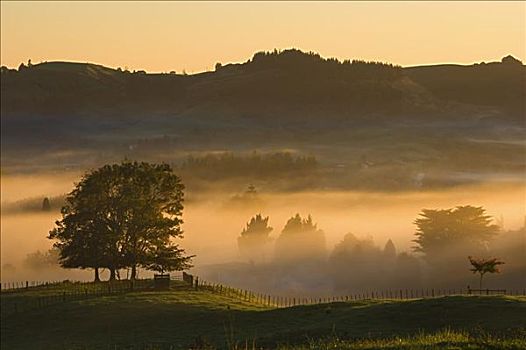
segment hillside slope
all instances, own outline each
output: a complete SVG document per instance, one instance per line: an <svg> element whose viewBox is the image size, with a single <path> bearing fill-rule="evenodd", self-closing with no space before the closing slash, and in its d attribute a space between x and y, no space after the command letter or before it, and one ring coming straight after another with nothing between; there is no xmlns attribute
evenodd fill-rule
<svg viewBox="0 0 526 350"><path fill-rule="evenodd" d="M17 349L39 348L50 349L60 345L64 348L105 348L109 346L121 348L131 345L147 344L174 345L178 348L186 348L208 344L221 347L238 342L242 344L254 341L261 346L270 348L283 343L298 344L304 343L309 339L320 339L335 335L343 339L371 337L376 339L385 337L415 335L421 332L434 332L442 330L461 331L519 336L526 328L526 299L517 297L471 297L459 296L402 301L388 300L371 300L343 302L276 309L205 291L180 290L167 292L139 292L64 303L15 315L2 320L2 348Z"/></svg>
<svg viewBox="0 0 526 350"><path fill-rule="evenodd" d="M526 66L508 56L499 62L467 66L446 65L403 68L384 63L325 59L316 54L287 49L282 52L258 53L245 63L218 65L215 71L191 75L181 74L148 74L144 72L129 72L88 63L48 62L13 70L1 69L1 137L4 169L46 169L58 165L83 169L126 158L179 163L188 153L227 150L235 152L288 150L316 156L332 175L332 168L344 166L350 171L342 176L355 187L364 180L354 178L364 160L388 167L377 170L383 174L401 174L392 187L407 187L404 183L421 173L432 173L441 178L448 178L458 173L482 172L493 176L494 171L513 174L524 170L526 119L524 105L526 98ZM331 178L326 183L341 182Z"/></svg>
<svg viewBox="0 0 526 350"><path fill-rule="evenodd" d="M259 53L246 63L218 66L217 71L192 75L132 73L87 63L49 62L13 70L2 69L2 118L23 114L43 114L66 115L74 114L113 115L124 113L144 114L201 115L211 113L218 116L269 118L317 117L326 119L337 118L374 118L405 119L431 117L442 118L460 111L472 113L483 107L490 107L513 118L519 118L524 110L526 68L519 62L504 59L502 63L467 66L445 65L439 66L404 68L381 63L324 59L318 55L294 50L287 50L282 52ZM456 105L460 103L470 107Z"/></svg>

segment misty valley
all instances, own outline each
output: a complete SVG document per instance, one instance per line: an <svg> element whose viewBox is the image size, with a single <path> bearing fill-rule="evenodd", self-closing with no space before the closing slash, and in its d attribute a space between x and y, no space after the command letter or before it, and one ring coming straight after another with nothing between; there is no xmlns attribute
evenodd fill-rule
<svg viewBox="0 0 526 350"><path fill-rule="evenodd" d="M305 344L310 349L437 349L446 344L448 349L497 349L505 339L511 350L524 348L526 273L526 185L525 64L509 54L499 61L466 65L445 64L404 67L388 63L329 58L295 49L256 52L246 63L217 63L214 70L200 73L151 73L87 63L57 61L21 64L17 69L1 66L1 272L3 340L8 348L52 348L60 342L64 349L298 349ZM42 326L44 330L33 338L27 335Z"/></svg>
<svg viewBox="0 0 526 350"><path fill-rule="evenodd" d="M183 218L184 239L180 240L188 252L195 255L193 272L205 280L279 295L316 296L405 288L463 288L467 285L477 286L477 278L467 269L469 255L494 255L507 257L503 273L489 278L486 285L505 285L513 290L522 288L524 281L524 183L509 181L489 182L438 189L389 192L373 191L307 191L301 190L282 192L268 191L250 183L249 179L237 178L239 191L228 191L229 185L219 186L215 181L207 186L198 186L194 193L188 189ZM60 216L60 208L64 203L64 195L79 178L77 173L68 173L59 174L4 176L1 192L13 200L3 204L2 221L2 276L7 280L92 280L92 271L66 270L59 267L56 253L50 250L53 242L45 238ZM501 228L482 251L474 242L466 242L434 266L420 253L414 251L417 226L413 224L423 209L445 209L464 205L482 206ZM300 221L312 218L313 232L319 231L319 237L314 243L299 237L289 248L280 247L280 237L289 220L297 219L296 214L301 216ZM251 218L261 213L272 229L263 239L244 246L241 233ZM31 194L23 191L29 184L35 184L32 189L39 192ZM151 276L151 272L140 270L140 277ZM49 198L49 208L43 208L43 198ZM123 278L130 273L124 269L120 274ZM311 235L310 229L306 229L305 235ZM107 270L101 273L107 277Z"/></svg>
<svg viewBox="0 0 526 350"><path fill-rule="evenodd" d="M524 236L526 148L523 120L524 91L516 88L526 73L522 63L509 55L500 61L469 66L442 65L405 68L377 62L339 61L293 50L256 53L251 60L241 64L216 65L216 71L192 75L131 72L89 64L54 62L20 66L18 70L2 69L2 277L9 279L90 279L90 272L60 269L48 235L68 194L86 170L127 159L169 164L185 185L182 244L195 258L193 271L206 280L280 295L313 296L394 288L463 287L476 284L476 276L469 271L468 256L506 256L503 273L488 279L488 284L520 289L525 283ZM455 252L443 246L443 260L431 262L415 243L416 221L424 209L446 209L469 205L483 208L499 229L491 239L473 237L455 241ZM261 239L248 244L241 233L256 214L267 219L269 230ZM312 227L283 247L287 228L296 221L311 220ZM129 276L126 268L118 275Z"/></svg>

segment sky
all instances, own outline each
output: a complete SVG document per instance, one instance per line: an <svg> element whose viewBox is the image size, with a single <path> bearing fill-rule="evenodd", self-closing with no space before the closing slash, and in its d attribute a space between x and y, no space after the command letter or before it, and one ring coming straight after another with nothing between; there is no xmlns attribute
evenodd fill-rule
<svg viewBox="0 0 526 350"><path fill-rule="evenodd" d="M90 62L116 68L154 72L185 71L189 73L213 70L215 63L243 62L251 58L255 52L292 48L316 52L325 57L360 59L388 62L405 66L426 64L449 63L469 64L484 61L496 61L509 54L526 62L526 2L415 2L224 2L65 2L26 2L1 0L1 64L16 68L21 62L64 61Z"/></svg>

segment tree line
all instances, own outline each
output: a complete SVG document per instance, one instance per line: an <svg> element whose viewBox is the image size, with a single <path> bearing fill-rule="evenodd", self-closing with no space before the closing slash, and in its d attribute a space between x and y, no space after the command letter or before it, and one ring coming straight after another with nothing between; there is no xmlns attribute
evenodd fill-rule
<svg viewBox="0 0 526 350"><path fill-rule="evenodd" d="M281 176L283 177L292 174L300 174L311 173L317 170L318 166L318 162L314 156L308 156L294 155L288 152L279 152L266 154L254 153L244 156L231 153L213 154L207 154L203 156L190 156L181 164L179 168L183 176L186 174L189 176L204 179L218 179L240 177L263 178Z"/></svg>
<svg viewBox="0 0 526 350"><path fill-rule="evenodd" d="M502 247L495 243L495 239L501 231L500 227L493 223L493 218L486 214L485 208L468 205L445 209L423 209L414 222L416 229L412 246L413 255L409 252L398 253L392 240L388 240L383 249L375 245L372 237L360 238L349 232L330 252L326 249L324 232L318 228L310 215L303 219L298 213L288 220L277 238L273 239L270 234L273 230L269 222L271 218L258 214L252 217L243 229L238 239L240 253L248 260L255 262L264 262L271 271L275 265L298 270L289 274L289 278L298 278L297 283L301 283L301 278L309 279L316 271L320 272L320 278L330 277L335 288L344 290L349 287L364 286L379 288L387 286L418 286L423 270L432 278L428 283L445 284L458 276L458 271L471 271L480 275L480 287L484 274L500 272L497 267L505 262L490 255L496 253L503 253ZM517 255L512 253L509 257L511 261L517 261ZM271 241L275 241L273 249L265 249ZM272 259L260 258L270 251ZM511 267L518 269L515 262ZM300 271L296 266L303 266Z"/></svg>
<svg viewBox="0 0 526 350"><path fill-rule="evenodd" d="M86 173L67 196L61 210L62 218L56 221L56 227L50 231L48 238L54 240L54 248L61 266L65 268L93 269L96 281L100 280L99 269L110 270L110 280L116 279L118 271L125 268L131 270L131 279L137 278L138 267L161 272L191 268L191 257L175 242L184 236L181 228L184 194L184 186L168 164L155 164L125 161L119 164L107 165ZM350 233L335 247L330 255L327 251L324 231L319 228L310 215L306 217L296 214L287 221L274 245L274 263L284 267L315 266L328 262L331 270L342 285L349 284L346 278L351 278L353 284L360 283L360 278L369 278L371 271L375 274L381 274L399 267L401 271L415 271L411 276L416 276L419 265L415 259L422 258L437 275L451 276L457 266L466 266L467 256L475 272L482 275L497 271L498 259L482 259L476 257L487 256L492 250L488 248L500 231L484 208L467 205L448 209L423 209L415 221L416 228L413 251L416 256L406 253L397 254L393 241L388 241L383 250L376 247L371 239L361 239ZM258 214L251 218L241 232L238 241L240 251L249 261L263 260L265 247L274 240L270 235L273 230L269 217ZM360 277L360 269L354 270L353 274L338 273L356 266L367 266L368 274ZM513 260L520 251L509 253ZM514 244L510 240L505 249ZM494 245L492 249L499 252L498 247ZM33 260L42 258L36 255Z"/></svg>

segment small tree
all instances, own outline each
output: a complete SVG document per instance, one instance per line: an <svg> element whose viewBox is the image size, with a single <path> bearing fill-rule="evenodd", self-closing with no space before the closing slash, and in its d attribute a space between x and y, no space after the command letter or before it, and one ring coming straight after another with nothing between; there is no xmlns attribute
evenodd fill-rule
<svg viewBox="0 0 526 350"><path fill-rule="evenodd" d="M389 260L393 260L395 259L397 255L395 246L391 239L389 239L386 244L384 248L383 253L384 257L388 259Z"/></svg>
<svg viewBox="0 0 526 350"><path fill-rule="evenodd" d="M479 285L479 289L482 289L482 281L484 274L489 273L501 273L497 266L505 263L497 258L484 259L484 258L477 259L470 256L468 258L470 262L473 267L470 269L474 274L477 273L480 275Z"/></svg>
<svg viewBox="0 0 526 350"><path fill-rule="evenodd" d="M192 267L190 263L192 256L184 256L184 249L179 249L177 245L161 245L150 252L148 260L144 267L150 270L158 272L163 275L165 272L186 270Z"/></svg>

